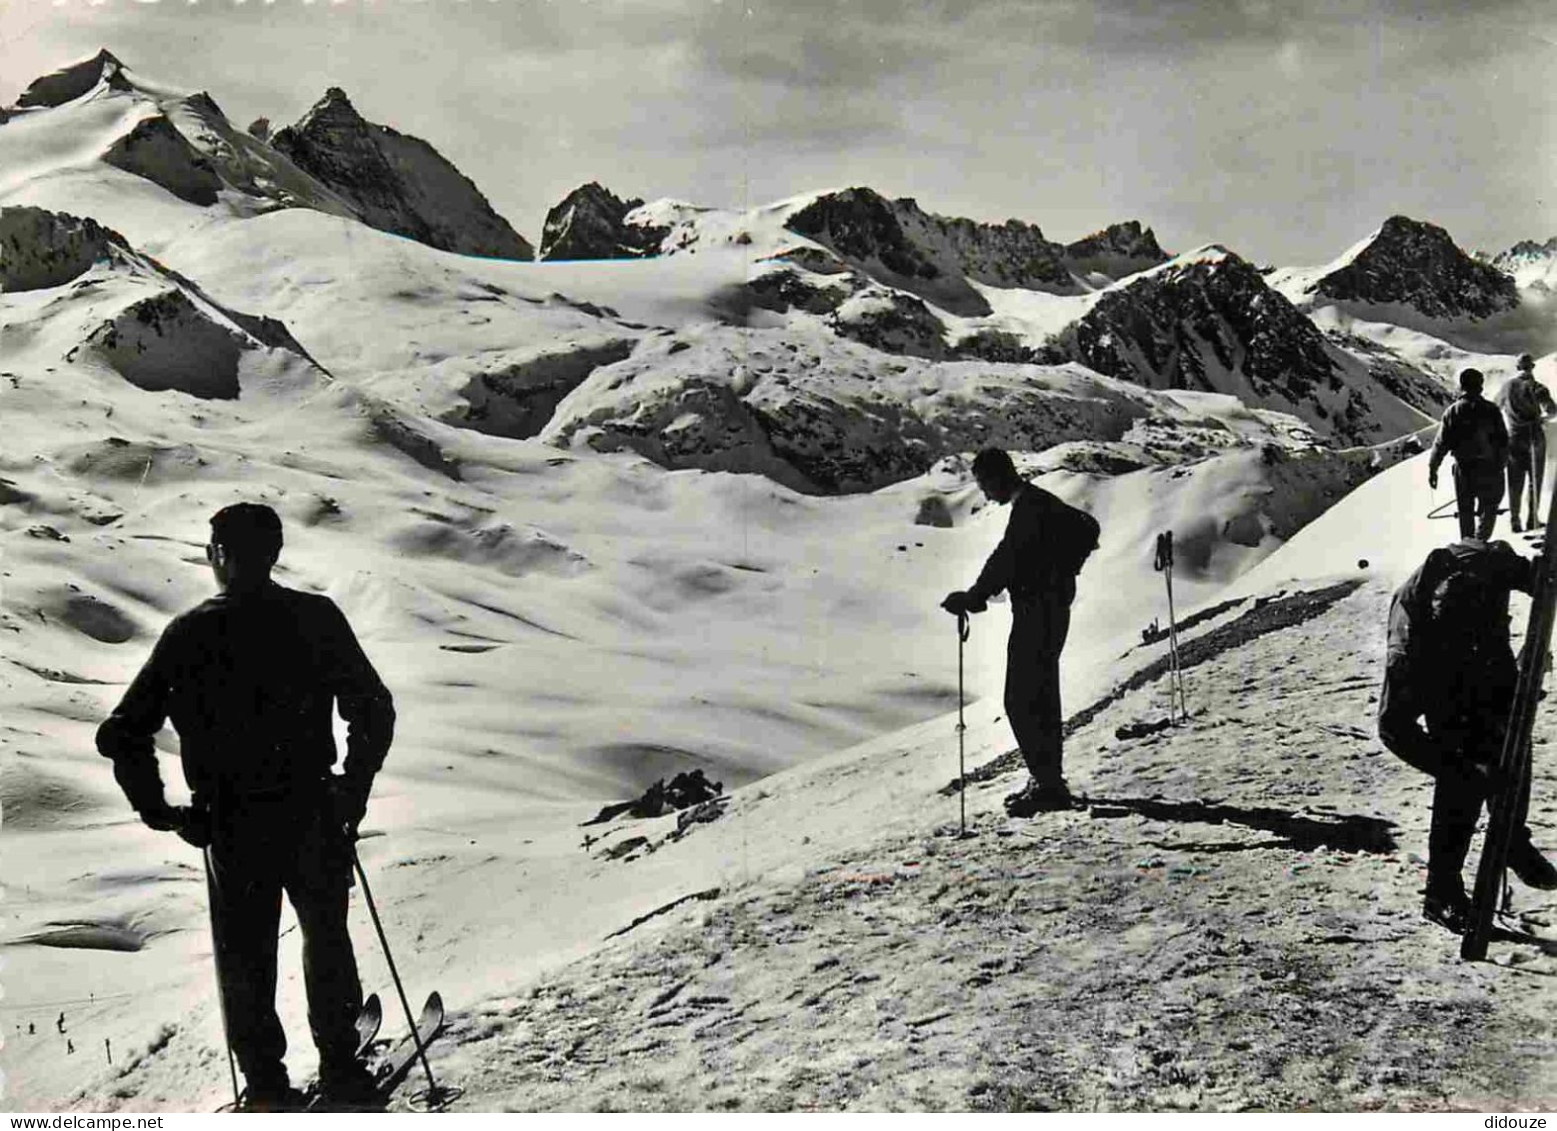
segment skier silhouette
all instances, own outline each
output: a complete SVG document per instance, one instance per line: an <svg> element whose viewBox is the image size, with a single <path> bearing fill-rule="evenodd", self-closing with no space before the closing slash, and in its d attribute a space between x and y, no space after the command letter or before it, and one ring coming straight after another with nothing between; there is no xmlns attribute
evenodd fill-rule
<svg viewBox="0 0 1557 1131"><path fill-rule="evenodd" d="M114 762L115 778L145 823L208 849L218 967L231 1048L248 1084L239 1106L246 1110L288 1110L303 1106L283 1064L287 1041L274 1007L280 901L285 890L301 926L310 1029L320 1057L320 1093L326 1103L367 1104L378 1097L372 1076L356 1058L355 1020L363 999L347 923L353 841L375 776L391 744L395 716L391 697L338 609L329 598L282 588L270 576L282 546L281 519L267 506L237 503L213 515L207 554L220 594L172 620L123 698L98 731L97 748ZM152 740L169 718L180 735L183 771L194 796L190 807L171 807L165 800ZM340 776L330 773L337 757L331 722L335 708L348 723L347 752Z"/></svg>
<svg viewBox="0 0 1557 1131"><path fill-rule="evenodd" d="M1533 377L1534 360L1531 354L1522 354L1518 360L1516 374L1499 390L1495 402L1501 411L1510 440L1507 462L1507 476L1511 528L1516 532L1521 532L1521 504L1527 474L1530 481L1528 516L1524 523L1532 530L1542 526L1539 513L1546 454L1544 421L1557 413L1557 405L1548 389Z"/></svg>
<svg viewBox="0 0 1557 1131"><path fill-rule="evenodd" d="M1068 632L1077 575L1085 559L1097 545L1098 525L1093 517L1021 478L1007 452L992 448L980 452L973 462L973 474L984 495L996 504L1012 504L1006 532L970 590L951 592L941 606L957 617L985 611L989 598L1005 589L1011 593L1012 625L1009 638L1004 703L1010 724L1031 777L1025 788L1005 798L1007 813L1018 818L1069 807L1074 803L1063 774L1063 718L1060 691L1060 657Z"/></svg>
<svg viewBox="0 0 1557 1131"><path fill-rule="evenodd" d="M1429 460L1429 486L1435 490L1438 483L1438 468L1446 455L1454 456L1453 474L1461 538L1489 539L1494 531L1498 507L1503 497L1505 470L1509 447L1508 433L1499 409L1481 396L1484 380L1481 371L1467 367L1458 378L1463 395L1446 410Z"/></svg>

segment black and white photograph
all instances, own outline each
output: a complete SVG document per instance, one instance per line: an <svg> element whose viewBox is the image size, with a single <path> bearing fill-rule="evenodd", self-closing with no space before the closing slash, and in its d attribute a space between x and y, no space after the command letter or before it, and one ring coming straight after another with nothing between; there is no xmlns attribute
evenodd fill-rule
<svg viewBox="0 0 1557 1131"><path fill-rule="evenodd" d="M1557 13L1537 0L0 0L0 1112L73 1114L682 1112L1463 1113L1483 1121L1557 1109L1557 713L1546 698L1557 597L1557 501L1545 438L1557 411Z"/></svg>

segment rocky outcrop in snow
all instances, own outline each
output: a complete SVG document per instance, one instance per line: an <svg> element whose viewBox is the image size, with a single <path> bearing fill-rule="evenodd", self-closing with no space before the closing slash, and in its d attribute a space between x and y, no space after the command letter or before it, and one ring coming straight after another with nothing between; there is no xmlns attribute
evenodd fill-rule
<svg viewBox="0 0 1557 1131"><path fill-rule="evenodd" d="M0 293L39 290L84 280L46 309L46 321L81 323L76 343L65 355L66 361L95 359L138 387L154 392L175 389L203 398L230 399L240 396L244 355L267 355L269 371L292 370L316 380L325 376L279 320L226 309L212 300L194 283L132 248L122 236L92 220L30 207L0 207Z"/></svg>
<svg viewBox="0 0 1557 1131"><path fill-rule="evenodd" d="M1359 385L1360 365L1354 373L1334 354L1315 325L1267 283L1251 264L1224 248L1210 246L1105 291L1087 313L1057 336L1055 349L1101 373L1161 389L1203 390L1234 394L1247 404L1294 413L1342 444L1372 444L1428 423L1413 407L1371 384L1365 389Z"/></svg>
<svg viewBox="0 0 1557 1131"><path fill-rule="evenodd" d="M1116 224L1064 247L1065 260L1072 271L1084 274L1096 273L1118 280L1165 262L1169 257L1158 244L1153 231L1134 220Z"/></svg>
<svg viewBox="0 0 1557 1131"><path fill-rule="evenodd" d="M112 53L104 48L91 58L67 66L33 81L20 96L15 104L17 109L41 109L59 106L78 98L90 91L103 79L117 75L123 66Z"/></svg>
<svg viewBox="0 0 1557 1131"><path fill-rule="evenodd" d="M1484 318L1519 305L1515 280L1497 268L1477 261L1460 249L1442 227L1396 215L1387 220L1378 232L1345 256L1344 260L1307 289L1316 297L1375 305L1400 304L1433 318Z"/></svg>
<svg viewBox="0 0 1557 1131"><path fill-rule="evenodd" d="M1540 286L1550 289L1557 281L1557 236L1542 243L1531 241L1522 241L1491 259L1491 265L1513 277L1519 286Z"/></svg>
<svg viewBox="0 0 1557 1131"><path fill-rule="evenodd" d="M353 205L363 222L444 250L479 256L529 260L533 253L529 244L493 209L479 190L427 142L363 120L342 90L333 87L299 122L276 133L270 143L297 165Z"/></svg>
<svg viewBox="0 0 1557 1131"><path fill-rule="evenodd" d="M111 242L124 246L123 238L89 218L79 218L32 207L0 207L0 292L17 292L59 286L83 275L97 262L108 257Z"/></svg>
<svg viewBox="0 0 1557 1131"><path fill-rule="evenodd" d="M160 114L144 119L111 146L102 157L107 163L156 183L187 202L202 206L214 204L223 183L211 161L188 141L165 116Z"/></svg>
<svg viewBox="0 0 1557 1131"><path fill-rule="evenodd" d="M820 343L781 334L758 336L717 327L696 337L640 348L628 359L596 370L562 401L539 438L561 446L582 445L600 451L633 450L665 466L754 472L809 494L869 491L923 473L944 455L993 445L1035 451L1069 441L1123 439L1140 421L1159 419L1159 439L1182 425L1204 428L1206 453L1263 442L1306 449L1316 442L1313 433L1289 417L1243 412L1237 425L1073 366L993 366L969 362L933 362L883 353L846 342ZM1144 462L1182 462L1186 456L1148 441L1136 445Z"/></svg>
<svg viewBox="0 0 1557 1131"><path fill-rule="evenodd" d="M595 181L577 188L550 210L545 218L538 260L585 260L639 258L658 253L667 229L649 224L626 223L628 215L645 203L640 199L622 200Z"/></svg>
<svg viewBox="0 0 1557 1131"><path fill-rule="evenodd" d="M1012 219L998 225L925 213L913 199L888 200L866 187L822 195L788 217L786 227L831 249L847 265L883 285L908 291L954 314L969 316L988 314L988 303L969 283L1061 293L1079 293L1087 289L1076 276L1100 274L1115 280L1166 260L1151 231L1135 221L1116 225L1068 246L1048 240L1037 226Z"/></svg>
<svg viewBox="0 0 1557 1131"><path fill-rule="evenodd" d="M623 360L633 351L634 340L610 340L578 346L545 348L524 361L474 375L459 392L466 404L441 416L444 422L482 432L517 439L533 437L546 426L560 402L598 367Z"/></svg>

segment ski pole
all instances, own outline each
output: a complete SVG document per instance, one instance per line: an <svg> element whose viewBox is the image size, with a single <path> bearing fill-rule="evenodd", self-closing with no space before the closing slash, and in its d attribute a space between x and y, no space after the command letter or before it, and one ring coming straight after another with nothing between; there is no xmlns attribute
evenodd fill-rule
<svg viewBox="0 0 1557 1131"><path fill-rule="evenodd" d="M1172 585L1173 549L1173 535L1171 530L1158 535L1156 548L1155 568L1164 574L1168 601L1170 625L1169 629L1170 657L1170 720L1174 714L1174 700L1177 695L1178 707L1184 721L1188 721L1187 697L1184 692L1176 629L1176 621Z"/></svg>
<svg viewBox="0 0 1557 1131"><path fill-rule="evenodd" d="M958 653L959 718L957 726L959 753L960 838L967 838L966 818L965 724L964 715L964 646L970 635L970 622L967 612L957 614Z"/></svg>
<svg viewBox="0 0 1557 1131"><path fill-rule="evenodd" d="M410 1037L416 1049L418 1057L429 1082L429 1100L440 1094L441 1090L437 1085L426 1057L425 1047L422 1041L391 952L387 937L378 914L365 871L353 840L350 844L353 864L361 883L364 896L400 1001L408 1022Z"/></svg>
<svg viewBox="0 0 1557 1131"><path fill-rule="evenodd" d="M216 903L216 890L210 847L206 846L202 851L208 898L208 911L213 949L213 959L218 985L218 1004L234 1096L235 1109L241 1101L236 1072L235 1059L232 1049L224 992L225 980L222 967L221 946L217 924Z"/></svg>

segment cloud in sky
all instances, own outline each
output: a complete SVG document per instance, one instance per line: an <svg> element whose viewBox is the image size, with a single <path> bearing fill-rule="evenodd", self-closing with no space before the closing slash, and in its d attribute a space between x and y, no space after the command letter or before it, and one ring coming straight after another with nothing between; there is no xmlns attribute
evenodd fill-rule
<svg viewBox="0 0 1557 1131"><path fill-rule="evenodd" d="M198 0L65 0L0 0L1 100L10 101L30 77L107 45L139 71L175 84L208 89L240 125L263 113L278 124L296 119L330 85L344 86L365 116L427 139L458 164L532 240L546 208L578 183L595 178L624 194L680 197L711 204L755 203L821 187L864 183L946 213L1029 219L1063 240L1130 216L1147 221L1171 247L1219 240L1256 259L1299 263L1329 258L1396 211L1443 223L1466 245L1494 247L1557 233L1557 207L1549 198L1557 96L1543 76L1555 58L1544 1L1486 0L1470 7L1445 0L376 0Z"/></svg>

